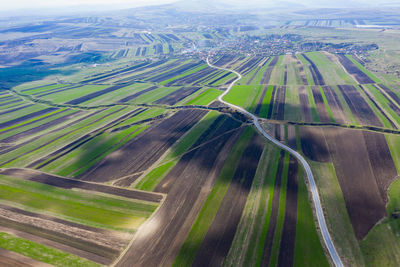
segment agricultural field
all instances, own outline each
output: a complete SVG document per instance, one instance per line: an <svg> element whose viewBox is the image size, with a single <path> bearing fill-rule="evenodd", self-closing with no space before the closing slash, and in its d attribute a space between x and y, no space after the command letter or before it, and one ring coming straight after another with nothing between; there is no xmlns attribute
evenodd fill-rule
<svg viewBox="0 0 400 267"><path fill-rule="evenodd" d="M335 266L316 216L317 212L308 174L294 154L267 140L263 132L299 153L311 166L322 207L322 212L333 243L344 266L400 266L400 182L400 78L370 67L386 49L394 49L388 40L379 41L382 32L355 28L373 21L359 18L327 19L291 19L278 26L226 26L228 18L223 19L220 27L176 25L168 18L165 26L151 23L143 12L140 20L92 17L66 21L44 22L35 26L13 26L10 31L17 36L14 42L4 40L10 33L0 25L0 72L0 86L0 265L9 266L212 266ZM357 34L358 42L349 44L349 34ZM4 55L14 45L14 58ZM237 106L257 116L254 121ZM27 43L26 53L18 52ZM255 127L256 119L264 130ZM23 63L30 67L22 73ZM32 70L31 76L25 77L27 70ZM70 45L60 45L61 39Z"/></svg>

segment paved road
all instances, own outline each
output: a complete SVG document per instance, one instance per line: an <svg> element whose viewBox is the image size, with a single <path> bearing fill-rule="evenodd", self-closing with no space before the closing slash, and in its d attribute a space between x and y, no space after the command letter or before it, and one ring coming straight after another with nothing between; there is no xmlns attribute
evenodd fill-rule
<svg viewBox="0 0 400 267"><path fill-rule="evenodd" d="M283 144L265 132L259 123L259 118L253 114L244 109L240 107L227 102L223 100L223 97L229 92L236 82L242 78L241 74L233 70L228 69L219 67L213 65L209 62L209 58L207 56L207 63L210 67L218 69L232 72L237 75L237 79L232 82L224 93L219 96L218 100L223 103L235 109L240 111L253 119L253 123L261 134L266 138L281 148L287 151L300 161L304 168L306 172L309 185L311 191L314 204L317 216L318 223L321 230L322 235L324 242L334 264L338 267L342 267L343 264L337 252L332 240L328 229L326 223L322 208L321 202L319 196L318 189L315 182L311 169L305 158L301 156L298 152Z"/></svg>

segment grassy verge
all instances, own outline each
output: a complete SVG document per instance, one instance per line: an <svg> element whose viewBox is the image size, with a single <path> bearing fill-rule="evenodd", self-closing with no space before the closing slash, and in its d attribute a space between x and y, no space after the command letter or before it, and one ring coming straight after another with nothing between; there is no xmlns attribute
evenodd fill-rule
<svg viewBox="0 0 400 267"><path fill-rule="evenodd" d="M195 98L189 101L184 105L207 105L218 97L222 92L216 89L211 88L201 94Z"/></svg>

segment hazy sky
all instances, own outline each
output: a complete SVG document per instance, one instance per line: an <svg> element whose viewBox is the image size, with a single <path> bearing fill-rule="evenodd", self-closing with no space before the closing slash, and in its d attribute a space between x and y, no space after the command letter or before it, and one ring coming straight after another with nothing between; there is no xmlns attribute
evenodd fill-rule
<svg viewBox="0 0 400 267"><path fill-rule="evenodd" d="M92 5L103 6L108 5L115 8L120 7L131 7L147 5L162 4L174 2L178 0L1 0L0 7L0 11L20 9L43 8L55 8L67 6ZM291 2L318 6L327 5L341 6L345 7L347 3L355 2L359 3L379 5L383 3L400 3L400 0L334 0L336 1L328 0L303 0L299 1L293 0L202 0L205 1L216 1L220 3L227 3L242 4L246 3L246 5L255 4L277 3L282 1L287 2Z"/></svg>
<svg viewBox="0 0 400 267"><path fill-rule="evenodd" d="M11 10L20 9L39 8L43 7L48 8L55 8L67 6L92 5L108 5L125 7L131 7L147 5L162 4L176 2L176 0L1 0L0 6L0 10Z"/></svg>

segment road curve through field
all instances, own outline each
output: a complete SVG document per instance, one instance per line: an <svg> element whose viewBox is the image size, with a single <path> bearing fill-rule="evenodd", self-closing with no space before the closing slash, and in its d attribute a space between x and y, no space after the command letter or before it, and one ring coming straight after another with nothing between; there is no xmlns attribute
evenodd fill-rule
<svg viewBox="0 0 400 267"><path fill-rule="evenodd" d="M275 144L279 147L287 151L300 161L304 168L306 172L309 185L312 195L313 202L315 207L318 222L322 235L324 242L334 264L338 267L342 267L343 264L337 252L332 240L328 229L326 223L318 191L312 171L309 165L303 156L298 153L298 152L283 144L271 136L263 129L259 123L259 118L255 115L240 107L230 103L223 100L223 97L230 91L237 81L241 79L242 75L234 70L219 67L212 65L209 61L209 57L207 57L206 61L208 65L212 68L228 71L234 73L237 77L229 86L225 92L219 96L218 100L234 109L238 110L245 114L253 119L253 123L261 134L270 141Z"/></svg>

